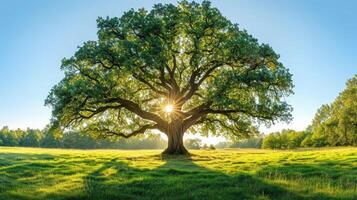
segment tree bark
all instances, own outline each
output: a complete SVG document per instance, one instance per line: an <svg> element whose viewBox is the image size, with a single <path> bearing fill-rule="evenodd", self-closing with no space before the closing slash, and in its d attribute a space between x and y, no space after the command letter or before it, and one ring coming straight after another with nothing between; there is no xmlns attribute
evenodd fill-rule
<svg viewBox="0 0 357 200"><path fill-rule="evenodd" d="M163 154L168 154L185 155L189 154L187 150L184 146L183 141L184 130L182 124L183 123L173 122L169 124L168 130L166 134L168 138L168 145Z"/></svg>

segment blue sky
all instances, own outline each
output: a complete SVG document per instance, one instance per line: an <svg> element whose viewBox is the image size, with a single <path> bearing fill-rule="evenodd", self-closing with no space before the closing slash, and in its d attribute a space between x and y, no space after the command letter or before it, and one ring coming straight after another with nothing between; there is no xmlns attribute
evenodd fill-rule
<svg viewBox="0 0 357 200"><path fill-rule="evenodd" d="M295 94L286 99L294 108L293 114L294 120L289 124L277 124L270 129L262 128L263 131L270 131L288 127L300 130L304 129L311 121L318 107L333 100L344 87L345 82L357 72L357 6L357 1L298 0L294 1L278 0L271 1L265 0L230 0L220 1L211 1L214 6L218 7L225 16L245 29L261 42L270 44L281 56L281 60L290 70L294 74ZM50 120L50 108L44 107L44 100L52 86L64 76L59 69L61 59L72 55L78 46L86 40L96 40L96 17L101 16L120 16L123 12L133 8L144 7L148 9L155 3L168 1L153 1L135 0L131 1L109 0L59 0L55 1L39 0L2 0L0 4L0 127L7 125L11 128L43 128Z"/></svg>

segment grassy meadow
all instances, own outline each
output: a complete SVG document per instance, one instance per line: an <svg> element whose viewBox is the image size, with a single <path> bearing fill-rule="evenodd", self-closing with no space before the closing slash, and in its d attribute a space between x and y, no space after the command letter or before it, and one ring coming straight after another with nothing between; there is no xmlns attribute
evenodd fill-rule
<svg viewBox="0 0 357 200"><path fill-rule="evenodd" d="M192 156L188 157L162 157L159 150L73 150L51 149L21 148L12 148L0 147L0 199L8 200L15 199L128 199L262 199L357 199L357 148L332 148L308 150L283 151L263 150L241 150L237 149L217 150L201 150L191 151Z"/></svg>

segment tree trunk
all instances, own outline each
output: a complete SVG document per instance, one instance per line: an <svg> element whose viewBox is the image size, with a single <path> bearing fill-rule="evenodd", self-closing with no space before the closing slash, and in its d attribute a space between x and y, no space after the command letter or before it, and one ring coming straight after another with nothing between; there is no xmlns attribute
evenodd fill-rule
<svg viewBox="0 0 357 200"><path fill-rule="evenodd" d="M181 123L171 123L168 128L168 132L166 134L168 138L168 145L163 154L172 154L183 155L187 155L188 153L187 149L184 147L183 140L184 131Z"/></svg>

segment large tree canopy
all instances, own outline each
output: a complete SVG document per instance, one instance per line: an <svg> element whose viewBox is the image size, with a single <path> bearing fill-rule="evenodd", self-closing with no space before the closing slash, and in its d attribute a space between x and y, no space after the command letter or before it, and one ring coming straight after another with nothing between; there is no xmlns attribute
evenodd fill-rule
<svg viewBox="0 0 357 200"><path fill-rule="evenodd" d="M232 134L239 137L246 137L256 132L255 123L260 122L270 123L279 120L289 120L291 108L284 100L284 96L292 93L292 74L278 61L279 57L268 44L261 44L244 30L232 23L207 1L200 4L193 2L181 1L177 6L170 4L156 4L151 11L141 9L128 11L119 18L101 18L97 19L98 29L98 40L85 42L78 50L73 57L63 60L61 69L65 72L65 78L52 89L45 103L53 107L53 122L62 128L76 128L106 136L114 135L124 137L130 137L156 128L168 136L169 143L165 153L186 153L182 140L183 135L188 129L204 134ZM173 107L168 109L163 109L168 105Z"/></svg>

